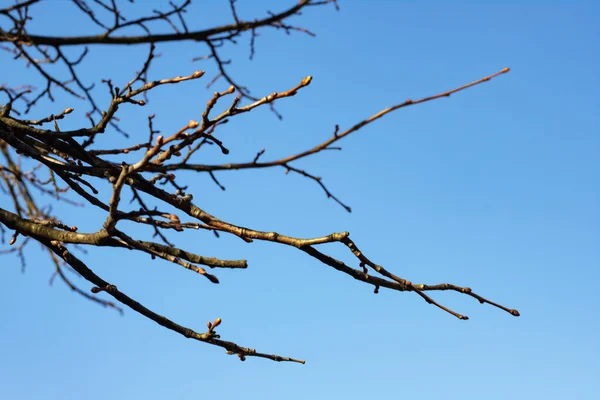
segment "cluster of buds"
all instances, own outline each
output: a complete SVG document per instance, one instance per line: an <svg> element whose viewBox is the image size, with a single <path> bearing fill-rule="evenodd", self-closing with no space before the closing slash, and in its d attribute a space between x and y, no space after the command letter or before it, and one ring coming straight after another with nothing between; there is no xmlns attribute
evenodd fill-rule
<svg viewBox="0 0 600 400"><path fill-rule="evenodd" d="M221 318L217 318L213 321L215 322L207 322L208 332L212 337L217 337L218 339L218 336L214 330L215 328L221 324Z"/></svg>

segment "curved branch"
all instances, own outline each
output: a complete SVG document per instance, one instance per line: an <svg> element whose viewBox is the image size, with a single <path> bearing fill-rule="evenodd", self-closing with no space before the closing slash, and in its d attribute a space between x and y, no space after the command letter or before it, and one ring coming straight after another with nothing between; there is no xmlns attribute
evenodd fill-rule
<svg viewBox="0 0 600 400"><path fill-rule="evenodd" d="M415 100L408 100L382 110L368 118L354 125L348 129L340 133L336 130L333 137L308 150L286 157L272 161L262 162L232 163L216 165L197 165L184 163L180 164L170 164L159 166L150 166L149 170L155 172L164 172L174 170L192 170L202 172L225 170L256 169L277 166L284 166L289 163L323 151L329 149L331 145L343 138L357 131L361 128L396 110L407 107L450 96L455 93L491 80L496 77L509 72L510 68L505 68L493 74L445 92Z"/></svg>
<svg viewBox="0 0 600 400"><path fill-rule="evenodd" d="M204 333L199 333L191 329L178 324L167 318L154 312L135 300L118 290L116 286L112 285L105 281L97 275L80 260L69 252L66 248L57 241L36 237L37 240L48 248L55 254L63 260L88 281L97 286L91 289L93 293L106 292L121 303L166 328L184 336L190 338L224 348L229 353L238 355L242 360L246 357L254 357L265 358L277 361L284 361L295 362L304 364L305 361L292 358L258 352L253 349L240 346L233 342L221 340L214 330L210 328L208 332Z"/></svg>
<svg viewBox="0 0 600 400"><path fill-rule="evenodd" d="M0 31L0 42L31 43L37 45L60 46L89 45L99 44L122 45L129 45L149 43L155 43L192 40L197 41L207 41L213 36L221 34L234 32L239 33L270 25L276 22L298 13L302 9L311 4L311 0L302 0L296 5L280 13L271 15L267 18L250 22L241 22L198 31L167 34L154 34L139 36L110 36L106 34L87 36L59 37L36 35L29 35L22 37L6 32Z"/></svg>

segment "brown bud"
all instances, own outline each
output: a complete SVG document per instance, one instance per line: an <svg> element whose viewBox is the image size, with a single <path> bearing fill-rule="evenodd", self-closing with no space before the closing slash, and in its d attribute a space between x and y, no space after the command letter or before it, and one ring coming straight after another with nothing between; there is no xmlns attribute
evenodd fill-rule
<svg viewBox="0 0 600 400"><path fill-rule="evenodd" d="M222 318L216 318L213 324L214 329L215 328L220 325L222 320L220 319Z"/></svg>
<svg viewBox="0 0 600 400"><path fill-rule="evenodd" d="M510 312L513 316L520 316L520 312L519 314L518 310L514 309L511 309Z"/></svg>
<svg viewBox="0 0 600 400"><path fill-rule="evenodd" d="M312 76L308 76L304 78L301 83L303 85L301 86L306 86L310 84L312 80Z"/></svg>
<svg viewBox="0 0 600 400"><path fill-rule="evenodd" d="M213 327L211 322L209 322L211 321L207 322L207 326L209 331L213 331L212 330Z"/></svg>
<svg viewBox="0 0 600 400"><path fill-rule="evenodd" d="M129 149L124 149L123 152L124 154L128 154L130 152Z"/></svg>
<svg viewBox="0 0 600 400"><path fill-rule="evenodd" d="M16 236L13 236L10 241L9 244L10 245L12 246L16 241Z"/></svg>
<svg viewBox="0 0 600 400"><path fill-rule="evenodd" d="M63 112L63 114L70 114L73 110L74 112L74 108L66 108Z"/></svg>
<svg viewBox="0 0 600 400"><path fill-rule="evenodd" d="M188 123L188 127L191 129L193 129L197 127L198 127L199 124L198 121L192 120L191 119Z"/></svg>
<svg viewBox="0 0 600 400"><path fill-rule="evenodd" d="M207 273L203 274L213 283L215 284L219 284L219 281L217 277L213 275Z"/></svg>
<svg viewBox="0 0 600 400"><path fill-rule="evenodd" d="M163 141L163 136L158 136L156 139L156 145L158 146L162 145Z"/></svg>

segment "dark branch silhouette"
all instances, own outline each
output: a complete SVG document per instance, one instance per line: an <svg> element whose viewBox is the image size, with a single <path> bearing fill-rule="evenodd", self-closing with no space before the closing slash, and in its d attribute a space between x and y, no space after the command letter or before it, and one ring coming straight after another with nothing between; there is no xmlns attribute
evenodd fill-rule
<svg viewBox="0 0 600 400"><path fill-rule="evenodd" d="M300 12L315 6L337 5L336 1L302 1L283 11L250 21L241 20L233 0L229 0L234 23L202 30L189 30L185 16L191 1L187 0L178 5L170 3L170 9L139 17L125 16L114 1L72 1L91 26L103 29L103 34L60 37L30 33L27 26L35 12L37 0L19 2L0 10L0 42L16 63L25 63L47 83L43 88L0 86L0 92L7 98L0 110L0 187L12 203L12 210L0 208L0 226L3 244L6 233L12 232L8 248L1 253L16 253L24 263L24 248L33 241L43 245L55 268L52 279L58 277L70 288L89 300L122 311L117 304L125 305L157 323L186 337L221 347L243 360L250 356L280 361L305 361L263 353L221 339L215 329L222 323L219 318L207 324L207 330L201 333L180 325L142 305L99 276L72 252L72 248L101 247L124 248L162 259L201 275L214 285L219 283L218 276L201 267L241 269L248 267L246 260L228 260L197 254L169 242L164 232L202 229L236 236L245 241L267 241L297 248L320 262L371 286L376 294L381 288L415 293L427 302L462 320L469 318L434 300L427 292L452 290L501 309L515 316L520 313L475 294L470 288L447 284L417 284L396 275L367 258L347 232L332 233L326 236L302 238L240 226L211 214L202 208L177 180L177 173L189 170L207 173L220 188L224 189L215 176L214 171L271 168L281 168L315 182L326 194L350 213L350 208L331 192L321 178L295 166L297 161L327 150L338 150L337 142L386 115L402 108L440 99L488 81L508 72L507 68L473 82L417 100L407 100L379 112L344 130L336 126L333 134L311 148L282 158L265 161L264 149L248 162L209 165L196 162L194 154L205 144L216 145L224 156L229 153L226 143L217 137L220 126L260 107L269 107L296 95L312 82L309 75L285 90L254 97L247 88L234 82L219 51L245 33L251 36L251 57L258 30L271 28L313 34L306 29L292 24ZM231 86L223 92L215 92L207 102L200 120L191 120L174 127L171 134L161 135L153 128L153 115L148 118L148 140L110 149L98 149L94 141L99 135L109 135L111 130L124 134L118 123L127 107L146 106L148 94L161 85L183 84L191 80L205 79L203 70L186 75L149 81L148 74L158 43L189 41L206 43L210 54L203 58L215 61L219 74L208 79L209 86L221 77ZM141 63L141 70L129 81L120 86L101 76L112 97L108 104L99 103L92 94L93 83L86 83L80 76L80 63L97 43L111 46L149 44L148 56ZM88 104L90 126L72 130L61 130L57 122L68 118L74 108L68 107L58 114L28 119L24 117L43 99L54 101L54 90L61 90ZM96 231L84 233L65 222L70 216L53 215L51 208L39 206L37 194L51 195L54 200L100 208L105 214L105 221ZM355 267L326 254L326 246L337 242L343 244L355 258ZM152 229L157 242L141 240L131 236L122 220ZM80 288L65 276L65 268L72 269L92 284L91 293ZM152 33L156 23L167 23L174 32L167 34ZM136 155L137 162L111 161L105 156ZM78 59L68 58L64 51L65 47L82 47ZM127 27L138 27L146 34L133 36L119 35ZM129 193L136 208L126 207L121 199ZM103 292L113 297L115 304L98 295ZM224 103L225 110L217 114L214 107ZM111 189L109 195L97 188L108 185ZM27 159L33 167L28 169L20 159ZM64 67L61 74L49 65ZM160 204L153 209L147 204Z"/></svg>

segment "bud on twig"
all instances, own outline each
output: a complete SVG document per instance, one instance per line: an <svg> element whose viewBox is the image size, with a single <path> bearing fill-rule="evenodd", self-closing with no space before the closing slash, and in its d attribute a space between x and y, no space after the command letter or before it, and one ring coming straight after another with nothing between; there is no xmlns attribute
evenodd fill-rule
<svg viewBox="0 0 600 400"><path fill-rule="evenodd" d="M312 80L312 76L308 76L304 78L301 83L303 85L301 86L306 86L310 84Z"/></svg>

